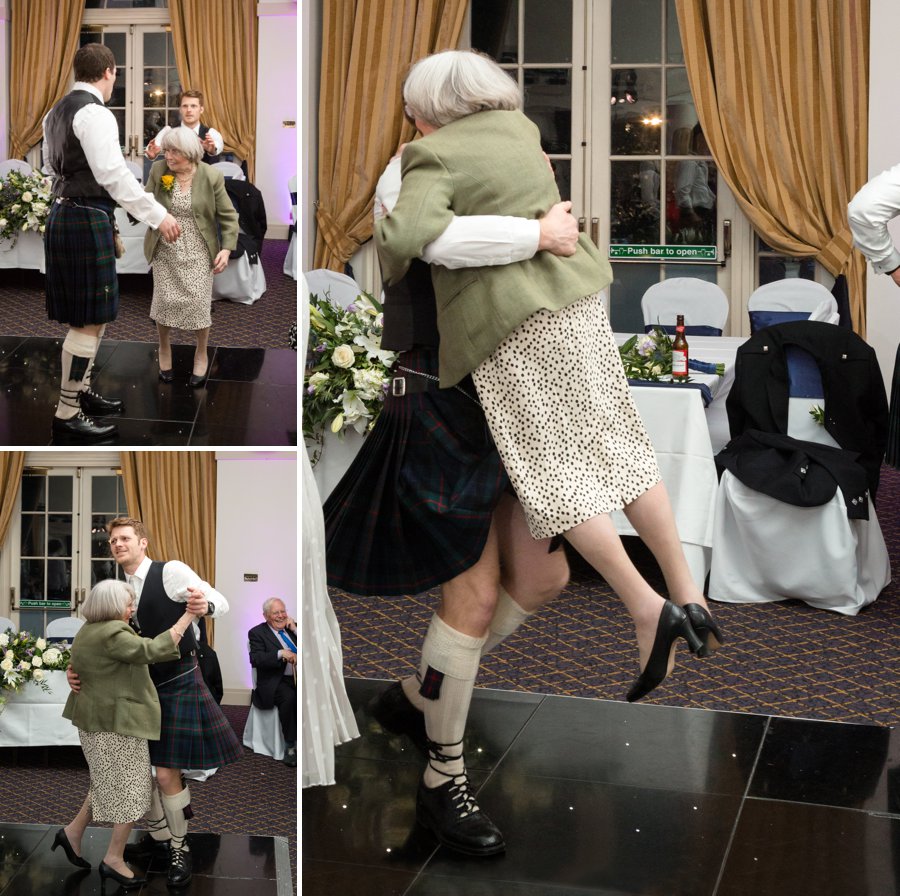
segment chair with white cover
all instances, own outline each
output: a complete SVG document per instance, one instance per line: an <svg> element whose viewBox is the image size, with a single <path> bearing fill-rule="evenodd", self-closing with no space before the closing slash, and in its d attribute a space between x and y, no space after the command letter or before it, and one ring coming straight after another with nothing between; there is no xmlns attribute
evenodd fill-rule
<svg viewBox="0 0 900 896"><path fill-rule="evenodd" d="M361 293L359 285L349 275L326 269L315 269L304 274L310 295L315 294L321 299L327 297L345 309L356 300Z"/></svg>
<svg viewBox="0 0 900 896"><path fill-rule="evenodd" d="M33 166L23 160L15 159L10 159L0 162L0 179L4 178L12 171L16 171L26 175L30 175L36 172Z"/></svg>
<svg viewBox="0 0 900 896"><path fill-rule="evenodd" d="M45 630L45 634L48 639L52 638L57 639L69 639L74 638L77 633L84 624L84 620L76 617L62 617L50 621L47 625Z"/></svg>
<svg viewBox="0 0 900 896"><path fill-rule="evenodd" d="M709 596L718 601L744 603L799 599L812 606L852 616L874 601L891 579L889 558L873 501L887 434L887 401L874 350L852 331L820 322L801 321L771 326L760 331L739 349L735 380L727 402L732 440L716 458L723 471L718 488L713 530ZM800 342L820 372L821 396L792 397L785 350ZM818 425L810 414L812 404L823 408L825 425Z"/></svg>
<svg viewBox="0 0 900 896"><path fill-rule="evenodd" d="M238 180L244 180L246 179L243 171L239 165L233 162L227 161L220 161L212 164L212 167L220 170L225 178L232 178Z"/></svg>
<svg viewBox="0 0 900 896"><path fill-rule="evenodd" d="M243 737L243 745L260 754L270 756L277 760L281 760L284 756L285 748L284 739L278 712L275 708L264 710L257 707L251 702L248 717L245 725ZM252 684L255 691L257 676L256 669L252 668Z"/></svg>
<svg viewBox="0 0 900 896"><path fill-rule="evenodd" d="M641 304L646 333L658 326L673 334L677 315L684 315L685 331L686 335L722 335L728 318L729 304L727 296L717 284L697 278L677 277L666 279L649 287L642 297Z"/></svg>
<svg viewBox="0 0 900 896"><path fill-rule="evenodd" d="M143 184L144 170L143 165L135 161L126 159L125 162L126 166L135 176L138 181Z"/></svg>
<svg viewBox="0 0 900 896"><path fill-rule="evenodd" d="M837 302L831 293L824 285L808 279L793 277L767 283L753 291L748 299L748 310L752 334L765 327L795 320L811 319L837 324L839 317Z"/></svg>
<svg viewBox="0 0 900 896"><path fill-rule="evenodd" d="M297 238L297 176L293 175L289 180L288 184L292 205L291 218L292 222L290 226L289 237L289 244L284 263L283 270L284 274L296 280L297 278L297 252L296 248Z"/></svg>
<svg viewBox="0 0 900 896"><path fill-rule="evenodd" d="M12 629L13 631L17 631L16 627L11 619L7 617L0 617L0 634L4 633L8 629Z"/></svg>
<svg viewBox="0 0 900 896"><path fill-rule="evenodd" d="M144 254L144 238L148 228L147 224L139 221L130 219L127 213L121 207L116 207L114 214L117 227L125 249L125 254L116 260L116 269L118 274L147 274L150 270L150 265L147 261Z"/></svg>

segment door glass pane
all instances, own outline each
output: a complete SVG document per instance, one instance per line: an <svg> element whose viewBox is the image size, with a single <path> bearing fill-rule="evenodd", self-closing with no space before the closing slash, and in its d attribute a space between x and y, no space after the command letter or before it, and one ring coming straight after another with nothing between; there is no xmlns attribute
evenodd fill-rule
<svg viewBox="0 0 900 896"><path fill-rule="evenodd" d="M105 527L108 522L116 517L112 514L92 514L91 541L91 558L111 558L111 553L108 541L108 534Z"/></svg>
<svg viewBox="0 0 900 896"><path fill-rule="evenodd" d="M49 556L47 563L47 595L49 599L71 599L71 559L63 559Z"/></svg>
<svg viewBox="0 0 900 896"><path fill-rule="evenodd" d="M570 71L566 69L524 69L524 100L523 111L540 129L542 148L549 154L569 154L571 150L571 94Z"/></svg>
<svg viewBox="0 0 900 896"><path fill-rule="evenodd" d="M479 2L475 1L471 8L471 43L473 48L485 53L501 63L516 63L518 59L518 5L517 0L503 0L499 3L493 2Z"/></svg>
<svg viewBox="0 0 900 896"><path fill-rule="evenodd" d="M48 510L52 512L71 512L73 508L73 500L72 477L68 476L49 476L49 493Z"/></svg>
<svg viewBox="0 0 900 896"><path fill-rule="evenodd" d="M666 27L666 61L671 64L684 64L684 55L682 46L675 5L675 0L667 0Z"/></svg>
<svg viewBox="0 0 900 896"><path fill-rule="evenodd" d="M687 245L715 245L717 232L716 207L717 171L714 162L705 158L690 158L677 161L668 161L666 165L667 183L671 189L667 191L667 205L666 218L668 243Z"/></svg>
<svg viewBox="0 0 900 896"><path fill-rule="evenodd" d="M612 243L625 244L657 244L660 236L660 209L658 175L654 176L657 163L653 161L612 161L611 166L611 195L610 238Z"/></svg>
<svg viewBox="0 0 900 896"><path fill-rule="evenodd" d="M613 69L611 76L610 106L611 122L611 155L629 155L634 154L655 155L661 152L661 74L659 69L623 69Z"/></svg>
<svg viewBox="0 0 900 896"><path fill-rule="evenodd" d="M91 493L92 509L95 513L102 511L117 511L117 476L92 476L91 481Z"/></svg>
<svg viewBox="0 0 900 896"><path fill-rule="evenodd" d="M166 125L177 126L180 122L180 115L178 109L181 86L176 67L171 31L161 30L144 32L143 39L144 67L143 74L143 110L144 146Z"/></svg>
<svg viewBox="0 0 900 896"><path fill-rule="evenodd" d="M43 600L45 591L44 560L40 559L22 559L20 563L20 575L19 592L23 600Z"/></svg>
<svg viewBox="0 0 900 896"><path fill-rule="evenodd" d="M697 116L685 69L680 67L666 69L666 152L675 155L690 155L693 151L691 147L692 137L691 131L697 123Z"/></svg>
<svg viewBox="0 0 900 896"><path fill-rule="evenodd" d="M552 159L551 164L555 177L561 198L565 200L571 199L571 161L566 159Z"/></svg>
<svg viewBox="0 0 900 896"><path fill-rule="evenodd" d="M124 574L112 559L106 560L95 560L91 561L91 576L90 587L92 587L101 581L115 578L124 579Z"/></svg>
<svg viewBox="0 0 900 896"><path fill-rule="evenodd" d="M21 508L23 512L31 511L44 510L46 501L46 476L25 475L22 479L21 486Z"/></svg>
<svg viewBox="0 0 900 896"><path fill-rule="evenodd" d="M659 270L652 265L632 264L620 264L612 263L613 279L609 289L610 301L610 320L614 322L613 327L617 332L634 333L644 331L643 316L640 301L645 291L659 280Z"/></svg>
<svg viewBox="0 0 900 896"><path fill-rule="evenodd" d="M554 0L553 4L542 0L524 0L524 11L523 61L527 63L555 63L572 61L572 0Z"/></svg>
<svg viewBox="0 0 900 896"><path fill-rule="evenodd" d="M612 63L661 63L661 0L612 0L611 31Z"/></svg>
<svg viewBox="0 0 900 896"><path fill-rule="evenodd" d="M21 521L21 555L31 557L39 557L43 555L45 540L45 518L43 514L23 514Z"/></svg>

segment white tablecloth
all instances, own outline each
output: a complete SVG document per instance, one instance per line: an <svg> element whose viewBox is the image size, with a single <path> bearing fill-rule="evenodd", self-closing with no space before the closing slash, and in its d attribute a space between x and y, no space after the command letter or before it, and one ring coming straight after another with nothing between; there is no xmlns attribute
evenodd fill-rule
<svg viewBox="0 0 900 896"><path fill-rule="evenodd" d="M33 683L26 683L21 690L9 696L5 708L0 714L0 747L19 746L43 746L80 745L76 727L69 720L62 718L62 711L70 691L64 671L50 671L46 677L51 691L45 692Z"/></svg>

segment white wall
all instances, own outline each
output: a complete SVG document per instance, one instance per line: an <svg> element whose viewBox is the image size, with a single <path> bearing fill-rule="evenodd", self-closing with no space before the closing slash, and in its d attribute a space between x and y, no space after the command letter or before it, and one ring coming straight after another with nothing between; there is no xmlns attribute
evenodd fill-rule
<svg viewBox="0 0 900 896"><path fill-rule="evenodd" d="M298 232L300 255L300 271L307 271L312 268L315 243L315 219L313 203L318 193L317 169L318 122L317 118L320 72L321 40L321 2L302 2L300 10L300 65L301 163L298 204L299 222Z"/></svg>
<svg viewBox="0 0 900 896"><path fill-rule="evenodd" d="M10 40L9 23L10 10L8 0L0 0L0 84L9 85L9 44ZM9 89L0 89L0 160L8 159L9 109Z"/></svg>
<svg viewBox="0 0 900 896"><path fill-rule="evenodd" d="M297 131L298 105L297 82L297 0L259 0L257 8L259 21L258 84L256 131L257 151L255 184L264 196L270 238L286 239L291 217L291 203L288 190L288 179L297 173Z"/></svg>
<svg viewBox="0 0 900 896"><path fill-rule="evenodd" d="M900 130L895 113L897 99L896 36L900 31L900 5L894 0L871 0L870 7L869 159L869 178L900 162ZM893 372L895 355L900 338L900 291L889 277L875 274L868 265L867 284L867 341L875 348L889 395ZM890 228L896 245L900 245L900 218L896 218Z"/></svg>
<svg viewBox="0 0 900 896"><path fill-rule="evenodd" d="M249 704L251 673L247 652L247 631L263 620L261 608L264 599L275 596L283 599L290 614L296 617L298 610L298 588L297 469L295 452L217 452L216 586L229 600L230 612L215 623L215 648L221 665L226 704ZM258 574L258 582L244 582L245 573Z"/></svg>

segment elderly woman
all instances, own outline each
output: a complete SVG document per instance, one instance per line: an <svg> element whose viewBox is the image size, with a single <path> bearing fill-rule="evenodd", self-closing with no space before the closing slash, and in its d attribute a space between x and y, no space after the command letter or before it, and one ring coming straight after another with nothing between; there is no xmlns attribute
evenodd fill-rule
<svg viewBox="0 0 900 896"><path fill-rule="evenodd" d="M160 738L161 707L147 668L149 663L179 659L179 642L195 617L186 611L173 626L153 639L141 638L128 624L134 611L134 592L125 582L109 579L95 585L82 610L86 623L78 632L72 646L72 666L81 679L80 691L71 693L62 714L76 725L89 770L91 787L78 815L56 834L52 849L62 847L71 864L87 869L91 865L81 857L81 839L90 821L113 822L113 831L107 851L99 866L99 875L129 889L146 883L146 878L137 876L124 860L124 848L135 821L141 818L150 808L152 783L148 741Z"/></svg>
<svg viewBox="0 0 900 896"><path fill-rule="evenodd" d="M146 188L174 217L181 227L181 236L171 244L161 240L157 231L147 230L144 247L145 255L153 270L153 293L150 316L156 323L159 337L159 379L167 384L173 380L170 328L196 331L196 346L190 384L194 387L204 386L208 376L207 348L211 316L213 276L227 268L231 252L237 245L238 217L226 192L222 172L201 162L204 150L198 136L189 128L182 126L168 132L162 140L164 158L152 166Z"/></svg>
<svg viewBox="0 0 900 896"><path fill-rule="evenodd" d="M633 402L599 292L612 280L609 265L584 235L570 258L540 252L534 258L503 266L458 269L433 267L440 334L440 385L446 389L471 374L497 448L522 505L534 539L564 536L616 591L634 620L641 670L626 696L636 701L660 684L672 670L676 640L681 637L701 656L723 639L689 570L651 444ZM560 196L541 149L538 130L521 112L517 84L489 58L474 52L446 51L418 61L403 84L406 112L423 136L402 152L403 184L395 209L375 226L385 282L394 283L455 216L485 213L530 217L544 215ZM654 554L664 574L671 602L667 601L644 580L627 555L609 514L620 508Z"/></svg>

